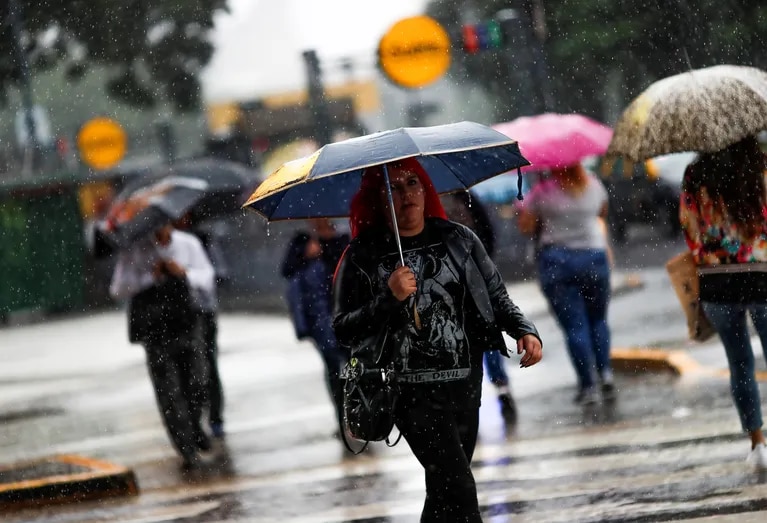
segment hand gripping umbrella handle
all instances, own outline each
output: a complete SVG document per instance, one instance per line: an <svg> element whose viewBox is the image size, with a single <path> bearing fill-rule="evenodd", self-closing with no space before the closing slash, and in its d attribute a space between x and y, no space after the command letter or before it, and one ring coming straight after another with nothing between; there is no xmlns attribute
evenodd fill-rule
<svg viewBox="0 0 767 523"><path fill-rule="evenodd" d="M384 181L385 183L391 216L392 226L394 230L396 242L402 267L405 265L401 242L398 227L395 209L394 208L392 191L390 184L387 165L383 164ZM420 315L418 313L415 299L412 300L413 307L414 321L417 328L420 329L421 327Z"/></svg>

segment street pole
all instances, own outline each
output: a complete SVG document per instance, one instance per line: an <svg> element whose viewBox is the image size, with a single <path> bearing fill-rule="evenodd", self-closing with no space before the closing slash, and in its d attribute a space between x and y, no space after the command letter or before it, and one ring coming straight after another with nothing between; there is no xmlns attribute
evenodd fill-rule
<svg viewBox="0 0 767 523"><path fill-rule="evenodd" d="M19 68L20 86L27 133L27 142L25 146L22 176L28 176L34 166L38 148L33 109L33 101L32 97L29 66L26 54L22 46L22 18L21 7L16 0L8 0L8 17L12 35L12 39L17 63Z"/></svg>
<svg viewBox="0 0 767 523"><path fill-rule="evenodd" d="M545 12L543 0L526 0L525 10L527 11L529 20L530 39L533 55L533 63L534 73L537 77L538 88L543 112L554 111L554 102L550 84L550 80L546 55L544 47L547 34L547 30L545 20Z"/></svg>
<svg viewBox="0 0 767 523"><path fill-rule="evenodd" d="M531 95L532 101L527 104L530 114L536 114L553 110L554 105L549 82L548 69L543 43L545 24L543 18L543 6L539 0L524 0L521 8L509 8L498 11L495 16L496 20L504 27L504 33L513 40L508 50L513 69L520 65L520 54L514 51L523 50L524 58L525 81L522 85L529 84L531 88Z"/></svg>
<svg viewBox="0 0 767 523"><path fill-rule="evenodd" d="M303 52L303 57L307 70L307 82L308 104L311 111L314 122L314 136L320 147L333 142L333 132L332 125L325 95L319 59L315 50L308 50Z"/></svg>
<svg viewBox="0 0 767 523"><path fill-rule="evenodd" d="M512 8L504 8L494 15L501 27L506 39L504 54L508 58L509 68L517 78L517 84L520 88L516 96L520 110L520 115L527 116L533 115L539 112L538 95L536 78L531 72L531 65L533 61L530 39L530 32L525 21L524 16L520 9Z"/></svg>

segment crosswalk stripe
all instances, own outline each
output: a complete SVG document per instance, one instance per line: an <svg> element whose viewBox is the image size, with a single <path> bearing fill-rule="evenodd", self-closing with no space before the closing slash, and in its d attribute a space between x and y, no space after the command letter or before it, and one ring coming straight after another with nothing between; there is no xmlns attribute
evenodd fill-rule
<svg viewBox="0 0 767 523"><path fill-rule="evenodd" d="M527 442L516 442L484 449L485 457L492 454L498 461L481 461L475 468L481 505L491 514L486 521L501 521L504 514L514 513L514 521L618 521L626 518L625 505L637 506L634 516L644 515L644 521L654 521L653 513L664 519L673 509L696 515L724 506L734 510L752 506L767 495L762 485L749 485L751 474L744 460L744 442L742 436L728 432L716 423L689 424L687 438L656 437L639 445L625 435L606 439L603 447L560 446L557 453L536 452ZM245 477L216 484L193 486L178 494L176 501L203 496L209 499L233 493L266 489L285 490L312 488L338 496L335 483L340 481L364 484L367 477L387 477L391 482L377 494L379 502L355 504L353 490L340 506L330 510L293 516L265 514L259 522L284 521L296 523L363 521L386 517L411 521L421 511L423 491L423 479L420 467L408 453L387 451L372 458L260 477ZM706 493L697 504L683 500L641 500L657 489ZM145 492L145 502L152 498L168 500L169 492ZM536 506L534 518L528 519L524 506ZM327 443L317 443L313 451L326 447ZM621 446L613 441L635 443ZM221 520L231 523L237 520Z"/></svg>
<svg viewBox="0 0 767 523"><path fill-rule="evenodd" d="M744 462L748 440L735 431L730 414L714 411L708 417L671 424L660 430L653 423L628 425L594 432L591 438L577 437L573 432L479 447L474 465L480 501L487 522L518 521L557 522L666 521L676 517L702 517L712 514L767 509L767 490ZM114 514L112 520L127 523L159 522L196 513L226 523L249 521L304 523L372 522L387 518L394 523L417 520L423 501L423 472L406 447L379 450L374 455L331 464L260 475L245 474L186 486L182 491L176 487L145 489L133 503L133 510ZM317 492L320 498L314 511L311 503L288 507L264 507L259 517L217 515L217 508L226 505L226 498L257 494L263 500L284 492ZM338 449L338 441L326 439L276 451L291 455L331 453ZM249 443L242 433L233 448L235 459L259 460L259 454L248 455ZM140 436L125 451L142 444ZM262 451L275 459L275 449ZM159 437L145 432L142 437Z"/></svg>

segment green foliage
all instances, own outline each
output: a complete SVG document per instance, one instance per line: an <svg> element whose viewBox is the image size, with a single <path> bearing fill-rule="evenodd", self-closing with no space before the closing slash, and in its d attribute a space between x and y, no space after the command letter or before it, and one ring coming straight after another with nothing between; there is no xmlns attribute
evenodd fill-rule
<svg viewBox="0 0 767 523"><path fill-rule="evenodd" d="M474 6L477 16L487 19L493 17L500 9L513 7L532 18L533 5L543 6L547 31L543 47L548 67L548 84L554 95L555 106L548 109L562 111L581 111L601 119L606 114L607 77L620 77L620 98L627 100L656 79L686 70L723 63L750 65L764 68L767 64L767 7L762 0L475 0L468 2L457 0L432 0L427 11L460 40L460 24L466 20L466 5ZM524 87L525 78L531 78L531 62L524 60L529 50L517 47L496 53L466 56L457 45L452 76L481 85L497 102L499 120L518 115L529 103L524 100L534 96L535 86Z"/></svg>
<svg viewBox="0 0 767 523"><path fill-rule="evenodd" d="M213 49L208 39L208 32L213 26L214 11L226 9L226 0L14 0L20 8L23 27L22 42L32 74L64 62L68 80L78 80L90 67L107 66L115 72L106 82L109 93L122 102L139 107L152 106L167 96L180 111L197 108L200 98L197 74L211 58ZM0 26L0 100L8 87L18 83L20 76L19 62L14 53L14 38L9 23ZM2 0L0 8L0 20L8 20L9 0Z"/></svg>

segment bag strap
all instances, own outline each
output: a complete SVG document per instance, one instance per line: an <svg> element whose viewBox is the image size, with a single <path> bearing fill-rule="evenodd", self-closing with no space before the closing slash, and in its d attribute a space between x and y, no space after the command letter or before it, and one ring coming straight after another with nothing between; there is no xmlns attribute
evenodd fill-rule
<svg viewBox="0 0 767 523"><path fill-rule="evenodd" d="M350 445L347 439L346 432L342 419L339 418L338 421L340 433L341 438L347 450L355 456L361 454L369 445L370 441L366 441L362 448L359 451L355 452Z"/></svg>
<svg viewBox="0 0 767 523"><path fill-rule="evenodd" d="M355 456L361 454L370 445L370 440L366 440L364 444L360 450L355 452L348 442L345 428L341 419L338 420L341 438L347 450ZM388 436L385 440L386 445L391 448L397 445L401 439L402 435L401 430L396 439L393 443L390 443L390 439Z"/></svg>

